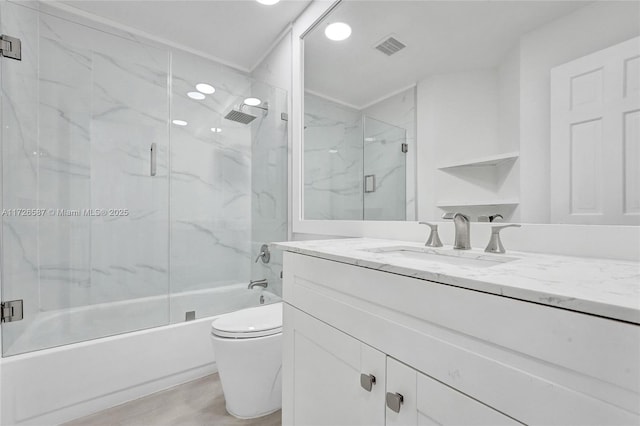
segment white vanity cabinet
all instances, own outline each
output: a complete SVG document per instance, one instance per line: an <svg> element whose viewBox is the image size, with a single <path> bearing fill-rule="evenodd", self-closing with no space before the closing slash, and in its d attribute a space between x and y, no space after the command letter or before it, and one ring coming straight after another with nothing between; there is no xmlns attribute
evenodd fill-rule
<svg viewBox="0 0 640 426"><path fill-rule="evenodd" d="M361 267L349 264L291 252L284 252L284 273L283 425L485 425L519 424L570 425L640 425L640 327L628 323ZM398 413L391 409L396 393L403 396ZM370 392L365 389L368 375L376 376Z"/></svg>
<svg viewBox="0 0 640 426"><path fill-rule="evenodd" d="M348 335L288 305L286 309L287 321L292 322L293 344L290 361L294 364L292 401L290 405L293 409L292 415L298 425L359 425L368 426L472 424L497 426L520 424L515 421L396 360Z"/></svg>

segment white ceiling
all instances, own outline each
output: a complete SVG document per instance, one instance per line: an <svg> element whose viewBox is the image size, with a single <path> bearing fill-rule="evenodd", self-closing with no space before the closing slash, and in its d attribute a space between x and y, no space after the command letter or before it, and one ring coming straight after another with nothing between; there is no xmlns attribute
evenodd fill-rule
<svg viewBox="0 0 640 426"><path fill-rule="evenodd" d="M345 1L305 38L305 89L359 108L409 86L429 75L457 71L495 67L508 51L513 48L521 36L539 26L584 6L591 2L575 1ZM347 22L352 28L351 38L340 42L330 41L324 35L324 28L330 22ZM391 34L408 46L390 58L373 48L376 44Z"/></svg>
<svg viewBox="0 0 640 426"><path fill-rule="evenodd" d="M311 0L283 0L272 6L265 6L253 0L139 0L135 1L123 0L62 0L64 4L138 30L154 37L174 43L219 59L222 62L246 71L251 70L264 55L289 23L293 22Z"/></svg>

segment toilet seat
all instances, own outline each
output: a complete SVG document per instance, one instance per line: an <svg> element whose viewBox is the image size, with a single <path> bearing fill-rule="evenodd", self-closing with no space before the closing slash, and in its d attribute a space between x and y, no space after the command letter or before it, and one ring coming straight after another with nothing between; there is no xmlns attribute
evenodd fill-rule
<svg viewBox="0 0 640 426"><path fill-rule="evenodd" d="M245 309L220 316L212 322L211 333L215 336L226 338L241 339L263 337L277 334L282 332L282 302Z"/></svg>

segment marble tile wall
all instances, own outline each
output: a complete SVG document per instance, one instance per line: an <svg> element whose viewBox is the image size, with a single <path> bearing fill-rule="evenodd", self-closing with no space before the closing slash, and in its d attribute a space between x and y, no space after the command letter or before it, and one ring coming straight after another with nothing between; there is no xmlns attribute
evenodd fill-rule
<svg viewBox="0 0 640 426"><path fill-rule="evenodd" d="M276 293L281 265L276 258L268 268L251 267L256 244L287 239L287 128L279 113L287 111L287 93L256 82L245 74L200 57L141 40L108 28L93 29L93 23L74 17L59 18L46 4L1 2L0 21L3 32L22 38L23 61L2 60L2 209L44 208L43 217L2 216L2 300L25 299L25 320L2 328L3 353L11 353L11 345L40 313L153 296L166 296L162 312L138 312L157 319L157 326L169 323L170 294L247 282L252 278L273 276ZM259 94L273 107L272 113L246 125L223 119L225 115L245 98ZM126 215L88 216L59 214L63 210L126 209ZM217 90L202 101L186 96L199 83L209 83ZM151 177L150 144L157 145L157 174ZM134 321L121 321L120 332L130 331ZM67 336L60 336L60 343L69 343L76 331L69 329ZM187 120L188 126L171 125L173 119ZM31 349L42 349L44 343L33 341ZM197 312L199 318L220 312Z"/></svg>
<svg viewBox="0 0 640 426"><path fill-rule="evenodd" d="M405 156L406 172L406 220L411 221L416 221L416 158L417 148L416 125L416 87L412 87L402 92L387 98L379 102L364 109L363 113L367 116L406 130L406 142L408 145L408 152Z"/></svg>
<svg viewBox="0 0 640 426"><path fill-rule="evenodd" d="M324 220L329 219L358 220L363 218L362 207L363 194L362 185L363 168L362 145L362 115L359 111L313 95L306 92L305 96L304 173L304 218L308 220Z"/></svg>
<svg viewBox="0 0 640 426"><path fill-rule="evenodd" d="M32 10L5 3L0 14L0 24L4 33L13 35L21 39L23 49L21 61L10 61L4 60L0 69L0 76L2 83L2 124L1 128L2 144L2 209L38 208L38 88L34 83L37 79L37 69L39 45L38 32L38 13ZM38 217L18 217L2 215L2 272L0 279L3 300L25 299L38 300ZM38 311L37 304L26 304L24 308L25 320L12 324L11 330L5 327L2 333L2 348L9 348L29 326L33 321Z"/></svg>
<svg viewBox="0 0 640 426"><path fill-rule="evenodd" d="M167 52L41 13L40 23L39 106L39 134L54 137L39 137L39 206L49 209L129 209L125 216L79 217L43 216L39 225L40 310L52 310L164 294L168 292L168 183L166 155L169 143L166 119L168 114L167 83L169 56ZM150 176L150 143L156 143L159 151L157 176Z"/></svg>
<svg viewBox="0 0 640 426"><path fill-rule="evenodd" d="M305 176L304 209L305 219L376 220L415 220L416 199L415 192L415 88L411 88L361 110L355 109L309 93L305 93L305 135L304 170ZM363 175L374 174L379 187L376 194L363 194ZM365 137L370 138L378 133L387 135L375 141L364 141ZM399 147L402 142L409 144L409 153L403 154ZM374 128L369 131L363 122L367 117ZM392 143L398 146L397 152L390 149ZM381 124L377 126L371 119ZM403 131L402 135L394 130Z"/></svg>
<svg viewBox="0 0 640 426"><path fill-rule="evenodd" d="M254 262L262 244L288 239L288 148L288 123L280 114L288 112L287 91L259 82L253 82L252 95L268 102L269 111L265 114L261 114L252 123L252 135L251 154L252 158L251 177L252 201L251 215L252 221L252 255L251 280L267 279L270 291L282 295L282 282L280 275L282 268L282 251L273 252L269 263Z"/></svg>
<svg viewBox="0 0 640 426"><path fill-rule="evenodd" d="M215 287L233 283L248 282L250 274L249 264L251 257L251 126L223 119L229 111L251 93L251 79L225 67L186 53L173 52L172 118L187 121L187 126L171 126L171 293ZM198 83L207 83L215 88L215 93L206 96L205 100L195 100L188 97ZM221 132L212 132L212 128L219 128ZM195 312L199 317L206 313Z"/></svg>

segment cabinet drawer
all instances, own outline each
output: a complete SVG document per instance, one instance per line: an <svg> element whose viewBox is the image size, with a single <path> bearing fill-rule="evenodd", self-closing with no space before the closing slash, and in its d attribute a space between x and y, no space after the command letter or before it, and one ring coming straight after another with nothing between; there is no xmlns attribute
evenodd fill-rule
<svg viewBox="0 0 640 426"><path fill-rule="evenodd" d="M293 253L284 253L284 299L288 303L456 389L512 417L529 424L640 424L639 390L640 386L640 326L460 288Z"/></svg>
<svg viewBox="0 0 640 426"><path fill-rule="evenodd" d="M387 357L387 392L400 394L403 398L403 402L398 413L387 407L386 414L386 426L433 425L482 425L493 426L520 425L522 424L489 407L431 378L392 358Z"/></svg>

